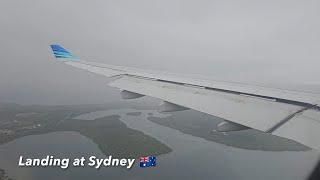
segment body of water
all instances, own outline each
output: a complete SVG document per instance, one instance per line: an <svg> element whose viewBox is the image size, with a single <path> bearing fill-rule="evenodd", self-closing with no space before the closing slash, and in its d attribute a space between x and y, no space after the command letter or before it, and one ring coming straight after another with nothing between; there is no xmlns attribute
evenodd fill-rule
<svg viewBox="0 0 320 180"><path fill-rule="evenodd" d="M232 180L237 179L251 180L249 179L266 180L272 179L291 180L300 180L306 177L319 157L318 153L314 151L290 152L275 152L246 150L232 147L220 144L186 134L174 129L162 126L146 119L150 116L163 117L169 116L152 110L118 109L102 111L93 112L76 117L76 119L91 120L102 117L112 115L121 115L120 120L130 128L138 130L153 137L166 144L174 150L171 153L163 155L157 157L157 166L153 168L139 168L137 162L131 170L126 170L122 168L110 168L104 167L98 170L90 167L86 167L76 168L72 167L67 170L62 170L58 168L22 168L17 166L19 155L37 157L51 155L69 158L94 155L98 157L105 157L95 144L89 139L75 132L58 132L40 135L27 136L0 146L0 167L6 170L10 177L27 180L30 179L81 179L158 179L228 179ZM141 112L141 115L129 115L133 112Z"/></svg>

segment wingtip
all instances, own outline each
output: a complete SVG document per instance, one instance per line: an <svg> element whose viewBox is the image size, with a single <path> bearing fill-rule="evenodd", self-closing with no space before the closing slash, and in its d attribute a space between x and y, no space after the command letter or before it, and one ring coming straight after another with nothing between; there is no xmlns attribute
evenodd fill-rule
<svg viewBox="0 0 320 180"><path fill-rule="evenodd" d="M75 60L77 59L74 55L58 44L51 44L50 46L52 50L55 57L55 58L60 59L70 59Z"/></svg>

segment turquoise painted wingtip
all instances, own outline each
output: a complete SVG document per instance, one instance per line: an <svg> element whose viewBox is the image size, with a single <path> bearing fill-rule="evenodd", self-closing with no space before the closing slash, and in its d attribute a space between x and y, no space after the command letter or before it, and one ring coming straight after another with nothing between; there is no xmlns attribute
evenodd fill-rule
<svg viewBox="0 0 320 180"><path fill-rule="evenodd" d="M55 57L59 59L62 58L64 58L75 59L73 60L77 59L74 55L61 46L56 44L53 44L49 46L51 47L51 48Z"/></svg>

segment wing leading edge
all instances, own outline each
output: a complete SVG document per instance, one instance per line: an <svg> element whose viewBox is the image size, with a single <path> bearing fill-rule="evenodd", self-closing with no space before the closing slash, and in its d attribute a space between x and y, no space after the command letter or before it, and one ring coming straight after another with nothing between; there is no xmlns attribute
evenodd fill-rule
<svg viewBox="0 0 320 180"><path fill-rule="evenodd" d="M320 94L315 93L286 90L231 82L217 81L188 77L170 73L144 70L134 68L96 63L78 60L76 61L71 57L59 57L60 53L56 58L61 59L65 64L111 78L110 86L114 87L141 95L151 96L183 107L189 108L222 118L229 122L231 122L272 134L294 140L315 149L320 149L320 141L318 138L320 134L320 109L318 105L320 102ZM69 52L60 46L56 49L62 49L69 53Z"/></svg>

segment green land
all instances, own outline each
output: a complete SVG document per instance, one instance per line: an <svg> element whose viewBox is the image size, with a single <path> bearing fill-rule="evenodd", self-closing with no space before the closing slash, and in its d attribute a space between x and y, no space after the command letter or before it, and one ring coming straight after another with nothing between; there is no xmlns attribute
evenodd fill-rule
<svg viewBox="0 0 320 180"><path fill-rule="evenodd" d="M15 104L0 104L0 144L3 144L24 136L31 135L35 135L60 131L75 131L89 138L98 145L102 152L107 155L111 155L115 157L128 157L135 158L148 155L158 155L167 153L171 151L169 147L153 138L139 131L128 128L124 123L120 121L118 115L114 115L92 120L77 120L73 118L81 114L94 111L105 110L116 107L120 108L124 105L86 105L64 106L23 106Z"/></svg>
<svg viewBox="0 0 320 180"><path fill-rule="evenodd" d="M2 169L0 169L0 180L14 180L12 178L8 177L8 176L4 170Z"/></svg>

